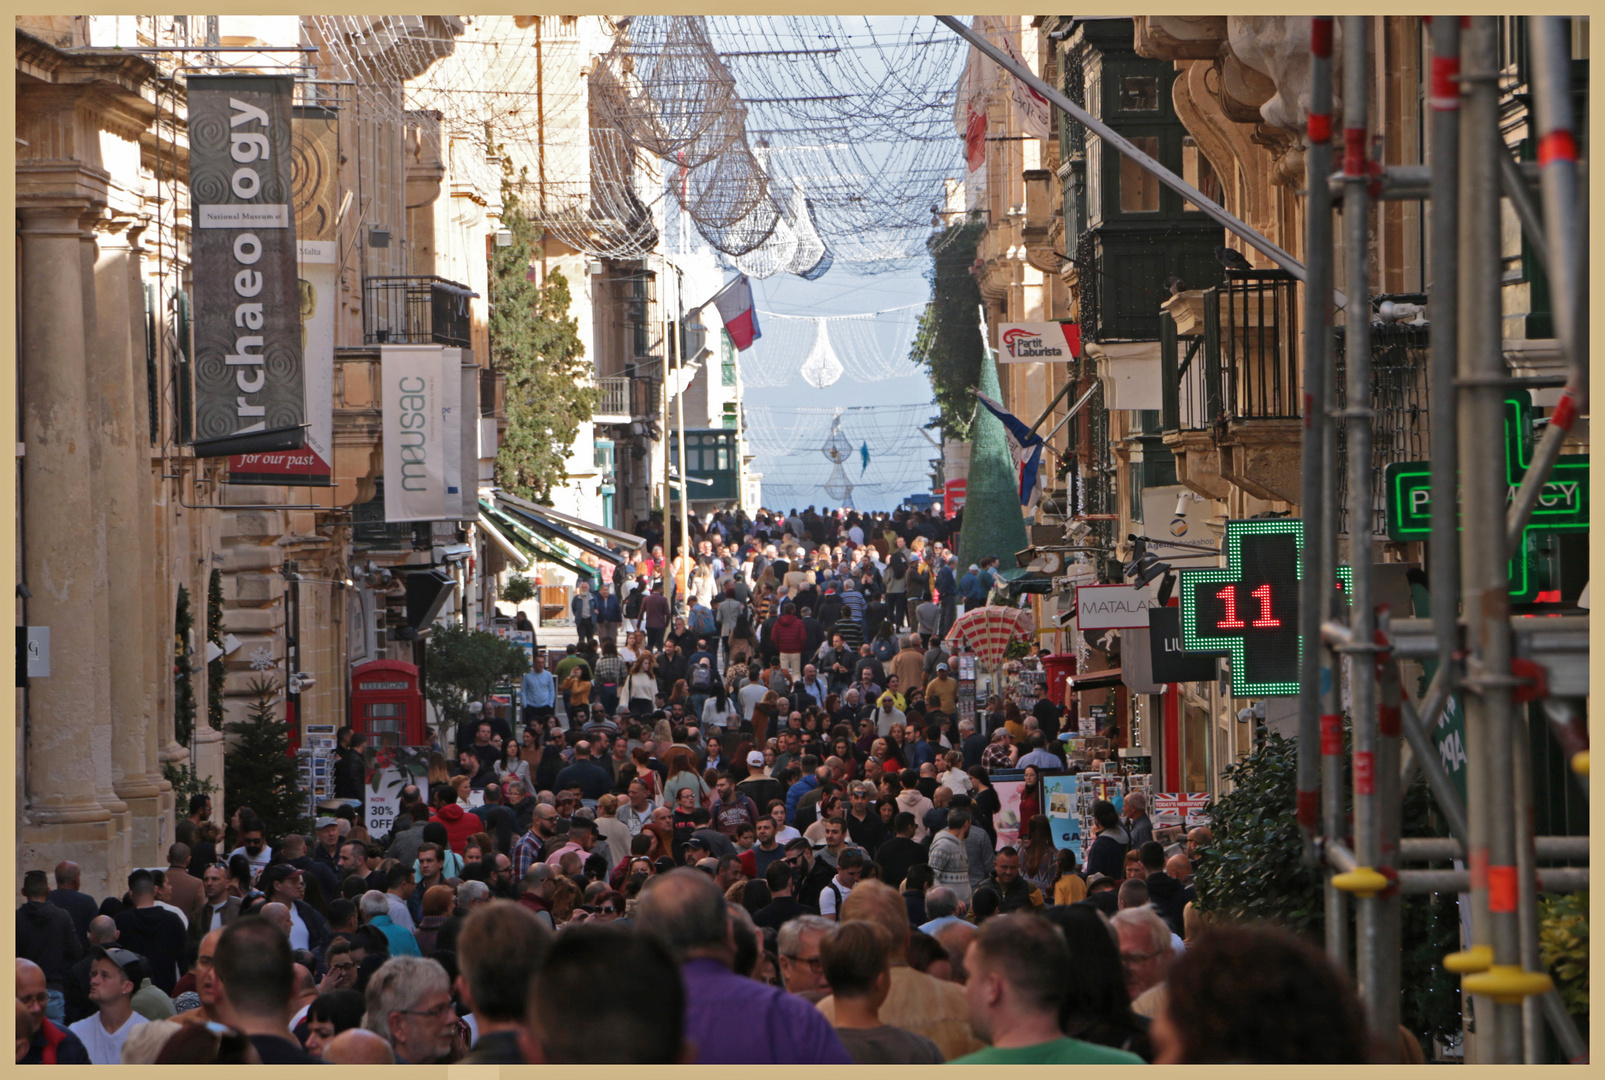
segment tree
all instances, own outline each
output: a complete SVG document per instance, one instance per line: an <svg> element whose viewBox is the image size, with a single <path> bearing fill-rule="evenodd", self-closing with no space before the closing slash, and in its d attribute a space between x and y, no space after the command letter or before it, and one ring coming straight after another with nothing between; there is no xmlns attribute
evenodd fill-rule
<svg viewBox="0 0 1605 1080"><path fill-rule="evenodd" d="M208 723L215 730L222 730L224 714L223 703L226 662L220 650L218 654L208 665ZM221 571L214 569L209 577L207 620L207 641L222 649L222 622L223 596Z"/></svg>
<svg viewBox="0 0 1605 1080"><path fill-rule="evenodd" d="M535 284L532 263L541 235L535 223L522 211L510 184L504 184L502 224L512 235L512 244L494 248L491 260L489 334L492 366L504 376L507 427L497 455L496 479L505 490L535 501L548 501L552 490L567 480L566 459L581 424L590 419L598 399L575 320L569 314L571 295L566 277L554 268L543 287Z"/></svg>
<svg viewBox="0 0 1605 1080"><path fill-rule="evenodd" d="M1295 742L1268 732L1258 749L1225 771L1233 787L1209 811L1215 843L1207 850L1196 871L1197 910L1213 917L1274 922L1319 944L1325 937L1324 885L1319 871L1303 862L1303 840L1296 820L1297 748ZM1442 957L1460 948L1456 894L1405 895L1402 902L1401 1022L1419 1038L1430 1061L1432 1040L1450 1038L1460 1030L1458 978L1442 968ZM1442 836L1425 782L1418 776L1404 795L1401 823L1403 836ZM1351 789L1345 777L1345 798Z"/></svg>
<svg viewBox="0 0 1605 1080"><path fill-rule="evenodd" d="M516 605L535 598L536 592L534 584L529 577L516 573L511 575L500 593L500 599Z"/></svg>
<svg viewBox="0 0 1605 1080"><path fill-rule="evenodd" d="M310 823L307 813L307 795L300 787L296 758L290 753L287 724L274 714L279 691L275 681L257 678L247 687L253 699L246 719L228 724L226 730L231 737L225 753L225 811L230 815L240 806L250 807L262 821L267 835L275 838L291 833L306 835Z"/></svg>
<svg viewBox="0 0 1605 1080"><path fill-rule="evenodd" d="M521 677L530 667L527 652L523 646L488 632L467 629L457 624L435 627L427 644L424 668L424 690L426 698L439 711L444 729L449 730L469 718L468 702L487 698L497 685Z"/></svg>
<svg viewBox="0 0 1605 1080"><path fill-rule="evenodd" d="M922 316L910 354L911 361L927 368L940 413L938 423L946 438L967 439L975 407L974 392L979 383L983 348L979 327L980 291L972 270L984 224L977 219L951 225L928 241L933 267L928 273L932 286L931 298Z"/></svg>
<svg viewBox="0 0 1605 1080"><path fill-rule="evenodd" d="M179 585L175 611L174 700L175 739L182 746L189 747L193 733L197 707L193 683L193 668L189 644L194 622L189 592L185 586Z"/></svg>

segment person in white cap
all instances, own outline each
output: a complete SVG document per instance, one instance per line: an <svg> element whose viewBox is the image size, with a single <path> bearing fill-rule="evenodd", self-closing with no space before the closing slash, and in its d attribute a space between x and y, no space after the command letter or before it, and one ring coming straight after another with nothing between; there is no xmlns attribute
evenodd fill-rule
<svg viewBox="0 0 1605 1080"><path fill-rule="evenodd" d="M767 808L773 800L784 800L785 790L782 784L771 776L771 771L765 762L765 754L758 750L750 750L746 756L745 762L749 773L736 787L737 791L751 800L756 807Z"/></svg>

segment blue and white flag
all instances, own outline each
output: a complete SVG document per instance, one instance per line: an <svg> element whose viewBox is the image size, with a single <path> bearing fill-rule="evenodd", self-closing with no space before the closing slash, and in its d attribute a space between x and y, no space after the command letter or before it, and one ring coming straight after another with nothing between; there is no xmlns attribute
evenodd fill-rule
<svg viewBox="0 0 1605 1080"><path fill-rule="evenodd" d="M1008 440L1010 452L1016 468L1022 512L1030 513L1039 500L1041 479L1040 469L1042 450L1045 444L1042 437L1034 433L1018 418L1006 410L1002 405L977 391L976 399L1003 423Z"/></svg>

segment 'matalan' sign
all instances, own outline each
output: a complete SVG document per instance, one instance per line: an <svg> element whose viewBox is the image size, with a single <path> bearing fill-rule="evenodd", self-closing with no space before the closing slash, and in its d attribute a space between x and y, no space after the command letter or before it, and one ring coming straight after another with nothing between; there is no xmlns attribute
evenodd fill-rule
<svg viewBox="0 0 1605 1080"><path fill-rule="evenodd" d="M1077 623L1080 630L1107 629L1147 629L1149 625L1149 610L1157 606L1145 587L1110 584L1112 585L1084 585L1077 588Z"/></svg>

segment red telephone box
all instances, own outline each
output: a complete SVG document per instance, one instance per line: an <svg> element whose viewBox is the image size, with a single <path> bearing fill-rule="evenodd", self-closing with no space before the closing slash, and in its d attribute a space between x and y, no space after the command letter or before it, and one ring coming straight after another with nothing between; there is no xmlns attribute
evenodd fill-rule
<svg viewBox="0 0 1605 1080"><path fill-rule="evenodd" d="M1074 653L1043 655L1042 661L1047 677L1044 695L1047 699L1063 707L1069 707L1065 692L1068 678L1076 673L1077 660Z"/></svg>
<svg viewBox="0 0 1605 1080"><path fill-rule="evenodd" d="M358 666L352 671L351 724L355 731L366 734L374 747L422 746L425 742L425 711L418 666L400 661L380 660Z"/></svg>

